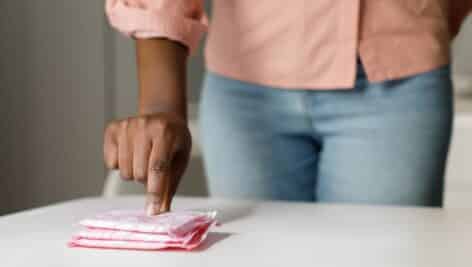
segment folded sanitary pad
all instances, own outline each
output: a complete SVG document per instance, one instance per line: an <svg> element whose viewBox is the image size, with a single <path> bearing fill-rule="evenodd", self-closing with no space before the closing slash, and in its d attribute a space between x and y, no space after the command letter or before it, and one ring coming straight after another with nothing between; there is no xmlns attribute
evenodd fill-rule
<svg viewBox="0 0 472 267"><path fill-rule="evenodd" d="M210 211L205 212L195 211L176 211L162 214L155 216L148 216L142 211L136 211L125 210L121 211L113 211L82 220L80 224L87 228L74 235L68 245L74 247L109 248L122 249L155 250L169 248L194 249L199 246L205 239L211 226L215 224L216 211Z"/></svg>

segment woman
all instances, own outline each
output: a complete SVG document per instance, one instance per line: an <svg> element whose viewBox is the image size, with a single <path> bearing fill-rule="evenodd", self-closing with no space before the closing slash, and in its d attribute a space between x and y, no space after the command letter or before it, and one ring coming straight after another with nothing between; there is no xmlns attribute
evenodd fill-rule
<svg viewBox="0 0 472 267"><path fill-rule="evenodd" d="M409 205L442 206L444 172L451 132L452 110L452 87L450 77L450 42L457 33L461 23L472 7L471 0L393 0L321 1L245 0L229 1L222 0L213 2L213 15L206 48L207 73L203 90L200 113L203 150L211 195L248 198ZM187 125L185 71L188 54L195 50L201 36L206 31L207 21L201 0L108 0L106 8L110 22L118 30L137 39L137 57L140 94L139 113L136 117L111 122L105 132L105 160L109 168L119 168L124 179L141 181L146 184L148 195L148 214L167 211L189 158L191 139Z"/></svg>

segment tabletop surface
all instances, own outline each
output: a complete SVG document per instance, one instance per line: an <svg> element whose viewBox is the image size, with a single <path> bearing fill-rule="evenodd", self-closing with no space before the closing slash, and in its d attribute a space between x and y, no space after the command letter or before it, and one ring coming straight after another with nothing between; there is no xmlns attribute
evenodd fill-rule
<svg viewBox="0 0 472 267"><path fill-rule="evenodd" d="M174 209L212 208L219 210L218 219L222 224L212 230L204 244L197 251L153 251L105 250L82 248L69 248L65 245L73 233L81 228L76 224L82 218L112 209L142 208L144 200L140 197L121 197L112 199L94 198L82 199L0 217L0 266L66 266L70 267L87 266L210 266L357 266L368 267L391 266L442 266L472 266L472 214L470 209L444 210L439 209L394 207L271 202L232 201L220 199L192 198L175 198Z"/></svg>

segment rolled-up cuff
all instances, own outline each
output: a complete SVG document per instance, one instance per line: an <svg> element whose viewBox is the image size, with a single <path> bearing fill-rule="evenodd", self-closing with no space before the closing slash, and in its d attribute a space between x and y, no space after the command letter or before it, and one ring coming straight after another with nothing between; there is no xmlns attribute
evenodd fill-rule
<svg viewBox="0 0 472 267"><path fill-rule="evenodd" d="M190 53L194 53L198 47L199 42L203 35L207 30L207 19L204 15L200 20L181 16L171 15L162 10L151 10L128 7L119 2L112 7L107 7L107 15L111 26L128 36L140 39L161 38L166 38L181 43L189 48Z"/></svg>

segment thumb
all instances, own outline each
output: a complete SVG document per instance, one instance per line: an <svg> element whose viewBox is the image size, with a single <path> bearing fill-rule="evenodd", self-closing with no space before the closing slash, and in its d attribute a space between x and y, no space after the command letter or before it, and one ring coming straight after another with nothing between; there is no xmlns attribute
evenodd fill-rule
<svg viewBox="0 0 472 267"><path fill-rule="evenodd" d="M110 169L116 169L118 166L118 145L116 135L117 137L117 132L118 128L116 124L114 123L110 123L108 127L106 129L104 135L104 141L103 145L104 159L106 166Z"/></svg>

